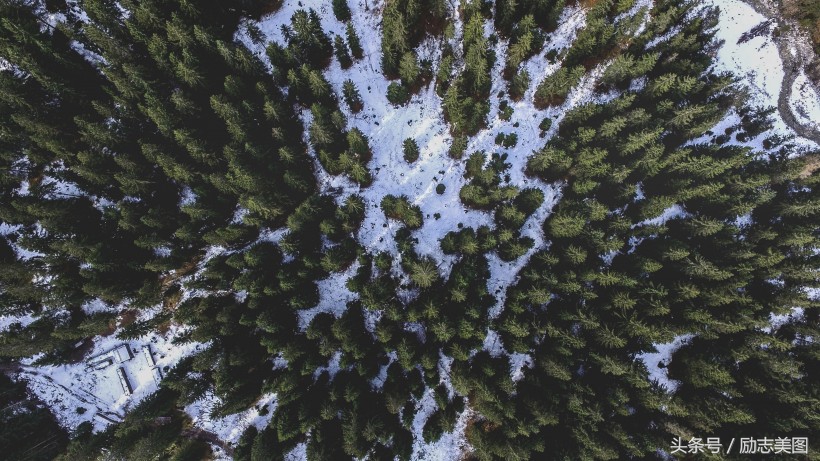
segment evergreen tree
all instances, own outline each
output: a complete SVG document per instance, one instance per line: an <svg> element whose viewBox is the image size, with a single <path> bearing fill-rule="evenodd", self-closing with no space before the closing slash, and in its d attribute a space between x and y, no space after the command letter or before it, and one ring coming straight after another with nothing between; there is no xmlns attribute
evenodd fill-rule
<svg viewBox="0 0 820 461"><path fill-rule="evenodd" d="M334 48L336 57L340 64L343 69L349 68L352 64L352 60L348 51L347 45L342 38L338 34L334 38Z"/></svg>
<svg viewBox="0 0 820 461"><path fill-rule="evenodd" d="M333 13L337 20L344 22L350 20L351 16L351 12L347 3L346 0L333 0L332 5Z"/></svg>
<svg viewBox="0 0 820 461"><path fill-rule="evenodd" d="M360 112L363 108L363 102L360 95L358 90L355 84L352 80L348 79L343 84L343 98L351 111L351 112L356 113Z"/></svg>
<svg viewBox="0 0 820 461"><path fill-rule="evenodd" d="M403 155L406 162L412 163L419 159L419 147L415 140L409 138L404 140L403 145Z"/></svg>
<svg viewBox="0 0 820 461"><path fill-rule="evenodd" d="M363 59L363 49L361 45L360 39L355 29L351 23L347 23L345 33L346 31L346 39L352 54L355 59Z"/></svg>

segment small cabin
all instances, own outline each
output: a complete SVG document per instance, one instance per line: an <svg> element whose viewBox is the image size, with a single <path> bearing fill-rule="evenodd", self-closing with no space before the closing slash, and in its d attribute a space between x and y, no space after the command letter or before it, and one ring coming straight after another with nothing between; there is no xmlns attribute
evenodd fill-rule
<svg viewBox="0 0 820 461"><path fill-rule="evenodd" d="M121 385L125 394L130 396L133 392L130 382L128 380L123 367L117 368L117 374Z"/></svg>
<svg viewBox="0 0 820 461"><path fill-rule="evenodd" d="M161 380L162 380L162 374L159 368L153 368L152 371L153 377L157 385L159 385Z"/></svg>
<svg viewBox="0 0 820 461"><path fill-rule="evenodd" d="M100 370L108 367L113 364L113 358L109 355L99 358L93 362L88 364L96 370Z"/></svg>
<svg viewBox="0 0 820 461"><path fill-rule="evenodd" d="M150 345L143 345L142 347L142 351L145 358L147 362L150 367L155 367L156 365L154 358L151 352Z"/></svg>
<svg viewBox="0 0 820 461"><path fill-rule="evenodd" d="M122 363L129 360L133 358L133 356L128 346L129 345L121 345L116 348L113 352L114 357L116 358L118 363Z"/></svg>
<svg viewBox="0 0 820 461"><path fill-rule="evenodd" d="M122 421L113 417L108 414L101 412L98 411L94 416L101 421L105 423L112 423L116 424Z"/></svg>

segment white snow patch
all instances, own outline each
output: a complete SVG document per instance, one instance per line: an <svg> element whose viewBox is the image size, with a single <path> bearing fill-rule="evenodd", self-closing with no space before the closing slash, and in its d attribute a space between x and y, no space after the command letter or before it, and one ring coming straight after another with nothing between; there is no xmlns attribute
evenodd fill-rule
<svg viewBox="0 0 820 461"><path fill-rule="evenodd" d="M491 356L496 357L506 353L502 342L498 334L495 330L489 329L483 343L483 349L490 353Z"/></svg>
<svg viewBox="0 0 820 461"><path fill-rule="evenodd" d="M509 356L511 372L511 378L513 382L517 382L524 377L524 368L530 368L534 365L533 358L528 354L518 353L514 353Z"/></svg>
<svg viewBox="0 0 820 461"><path fill-rule="evenodd" d="M715 38L724 42L718 51L713 70L731 72L740 79L742 85L748 87L750 99L748 105L763 107L777 107L778 99L784 75L783 63L779 55L777 47L771 36L765 35L756 36L743 43L737 43L742 35L766 20L764 16L758 13L748 4L740 0L708 0L708 4L721 8ZM785 123L779 113L775 113L773 129L762 135L756 140L740 144L752 146L762 151L762 138L774 134L786 136L795 134ZM798 136L794 141L798 146L815 147L814 143Z"/></svg>
<svg viewBox="0 0 820 461"><path fill-rule="evenodd" d="M115 306L111 306L106 303L102 300L98 298L92 300L85 303L81 306L82 309L86 314L91 315L96 313L109 312L115 312L119 310Z"/></svg>
<svg viewBox="0 0 820 461"><path fill-rule="evenodd" d="M327 366L323 366L319 367L315 370L313 374L314 380L318 378L323 372L327 372L331 380L333 379L340 369L340 367L342 352L337 350L329 360Z"/></svg>
<svg viewBox="0 0 820 461"><path fill-rule="evenodd" d="M474 413L466 404L464 411L460 414L452 431L444 433L439 440L427 444L423 437L423 430L424 424L437 407L432 389L427 389L423 397L417 404L417 409L414 418L412 431L414 439L411 461L448 461L462 459L465 453L471 449L466 439L465 432L467 423L472 417Z"/></svg>
<svg viewBox="0 0 820 461"><path fill-rule="evenodd" d="M778 329L785 324L795 320L799 320L803 318L804 312L804 308L798 307L793 307L789 313L783 314L778 314L770 313L770 326L766 327L762 329L764 332L769 333Z"/></svg>
<svg viewBox="0 0 820 461"><path fill-rule="evenodd" d="M209 391L204 397L185 407L185 411L192 419L195 426L206 431L214 433L224 442L234 444L238 441L242 434L250 425L254 425L257 429L261 430L266 427L274 412L277 403L275 394L269 393L262 396L254 406L243 412L234 414L219 418L212 417L211 413L221 402L219 398ZM260 415L260 411L268 406L266 415Z"/></svg>
<svg viewBox="0 0 820 461"><path fill-rule="evenodd" d="M25 327L34 322L37 318L33 316L29 313L13 315L0 315L0 332L4 332L11 328L11 326L19 323L21 327Z"/></svg>
<svg viewBox="0 0 820 461"><path fill-rule="evenodd" d="M804 71L801 71L794 81L790 104L790 109L797 119L801 124L811 126L816 130L820 130L820 97L812 84L809 80Z"/></svg>
<svg viewBox="0 0 820 461"><path fill-rule="evenodd" d="M284 461L300 461L307 460L307 444L304 442L300 443L284 457Z"/></svg>
<svg viewBox="0 0 820 461"><path fill-rule="evenodd" d="M657 381L666 388L670 392L674 391L678 386L677 382L669 378L666 369L671 361L673 353L683 345L693 338L694 334L685 334L676 337L672 342L660 344L653 344L657 352L647 352L637 355L636 358L642 360L648 369L650 381Z"/></svg>
<svg viewBox="0 0 820 461"><path fill-rule="evenodd" d="M644 220L631 226L633 229L638 227L663 225L670 220L678 218L684 218L689 216L689 213L678 204L674 204L666 209L657 217Z"/></svg>
<svg viewBox="0 0 820 461"><path fill-rule="evenodd" d="M338 318L346 311L348 302L358 299L358 295L347 288L346 281L356 273L360 265L358 259L348 268L344 271L331 273L326 279L317 282L320 300L317 305L309 309L303 309L298 311L299 321L299 326L303 331L308 327L315 316L319 313L327 312L331 313Z"/></svg>

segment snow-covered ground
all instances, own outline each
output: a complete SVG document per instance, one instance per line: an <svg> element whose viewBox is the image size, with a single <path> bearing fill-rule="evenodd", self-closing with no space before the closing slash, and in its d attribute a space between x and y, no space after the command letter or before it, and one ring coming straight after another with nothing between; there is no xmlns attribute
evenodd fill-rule
<svg viewBox="0 0 820 461"><path fill-rule="evenodd" d="M115 335L94 337L92 348L87 354L85 359L77 363L58 366L33 366L33 359L24 360L20 377L28 381L30 390L53 410L60 424L73 431L81 422L90 421L96 430L102 430L113 421L121 420L126 412L147 396L156 391L157 385L153 371L154 365L149 362L143 351L144 346L149 346L157 368L163 374L184 357L196 351L201 345L191 343L180 345L171 342L181 331L179 327L172 327L165 335L154 333L135 340L120 340ZM114 350L123 344L132 351L132 358L121 363L115 358L111 364L99 369L89 365L88 360ZM117 371L120 367L134 392L130 395L124 392Z"/></svg>
<svg viewBox="0 0 820 461"><path fill-rule="evenodd" d="M792 97L790 101L790 108L796 117L802 124L813 126L816 130L820 130L820 96L807 77L804 71L793 81L793 88Z"/></svg>
<svg viewBox="0 0 820 461"><path fill-rule="evenodd" d="M465 453L471 451L464 434L468 422L473 416L473 411L467 407L459 416L452 431L444 434L436 441L429 443L424 442L422 435L424 424L436 407L432 390L427 390L416 408L417 412L414 419L412 431L414 435L413 453L411 457L412 461L445 461L462 459Z"/></svg>
<svg viewBox="0 0 820 461"><path fill-rule="evenodd" d="M716 38L724 42L718 53L715 65L716 69L730 71L750 88L753 103L765 106L776 106L784 71L776 46L768 34L757 36L742 43L738 43L744 33L766 21L765 17L758 13L745 2L738 0L715 0L710 3L720 9L720 15Z"/></svg>
<svg viewBox="0 0 820 461"><path fill-rule="evenodd" d="M741 0L708 0L704 3L720 8L719 22L716 31L716 39L722 42L713 67L717 71L730 72L739 79L741 85L747 87L749 98L748 104L753 107L777 107L784 76L784 66L773 38L773 25L766 32L750 38L743 36L759 25L767 21L766 17L757 12L747 3ZM793 93L791 102L792 108L798 108L794 115L805 114L804 118L814 116L814 122L820 118L820 102L816 93L801 83L800 90ZM788 136L796 135L787 125L777 110L773 115L774 124L773 129L753 139L743 142L732 141L732 144L749 146L763 151L762 140L773 134ZM740 118L733 111L711 131L721 133L724 129L737 123ZM793 142L798 146L815 149L820 147L810 140L797 136Z"/></svg>

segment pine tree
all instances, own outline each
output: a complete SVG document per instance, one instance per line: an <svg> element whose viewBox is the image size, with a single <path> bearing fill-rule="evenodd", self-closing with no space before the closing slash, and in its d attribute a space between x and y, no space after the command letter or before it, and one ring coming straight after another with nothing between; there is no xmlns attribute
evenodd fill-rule
<svg viewBox="0 0 820 461"><path fill-rule="evenodd" d="M548 106L561 104L569 93L572 87L576 85L584 74L584 68L580 66L570 68L562 67L542 81L538 86L535 93L535 103L537 107L543 108Z"/></svg>
<svg viewBox="0 0 820 461"><path fill-rule="evenodd" d="M343 98L351 111L351 112L356 113L360 112L363 108L363 103L361 97L357 88L352 80L348 79L343 84Z"/></svg>
<svg viewBox="0 0 820 461"><path fill-rule="evenodd" d="M411 87L417 83L420 77L421 71L414 53L412 52L408 52L403 55L400 61L398 73L404 86Z"/></svg>
<svg viewBox="0 0 820 461"><path fill-rule="evenodd" d="M348 51L347 45L342 38L338 34L334 38L334 48L336 57L340 64L343 69L349 68L352 64L352 60Z"/></svg>
<svg viewBox="0 0 820 461"><path fill-rule="evenodd" d="M509 90L510 98L515 101L520 101L524 96L530 85L530 75L526 69L522 69L511 79Z"/></svg>
<svg viewBox="0 0 820 461"><path fill-rule="evenodd" d="M360 39L355 29L351 23L346 23L346 38L352 54L355 59L363 59L363 50L361 44Z"/></svg>
<svg viewBox="0 0 820 461"><path fill-rule="evenodd" d="M412 163L419 159L419 147L415 140L411 138L406 138L403 143L403 154L404 158L408 163Z"/></svg>
<svg viewBox="0 0 820 461"><path fill-rule="evenodd" d="M338 21L345 22L350 20L351 16L351 12L348 5L346 0L333 0L332 7L334 15Z"/></svg>
<svg viewBox="0 0 820 461"><path fill-rule="evenodd" d="M409 101L410 97L410 93L407 87L400 83L393 82L388 86L387 93L387 98L389 102L395 105L400 105L404 104Z"/></svg>

